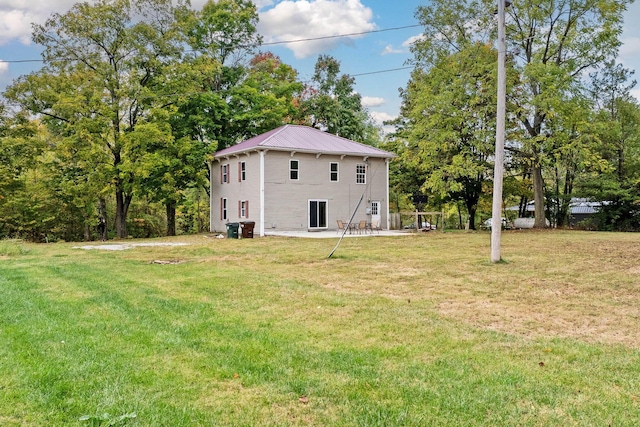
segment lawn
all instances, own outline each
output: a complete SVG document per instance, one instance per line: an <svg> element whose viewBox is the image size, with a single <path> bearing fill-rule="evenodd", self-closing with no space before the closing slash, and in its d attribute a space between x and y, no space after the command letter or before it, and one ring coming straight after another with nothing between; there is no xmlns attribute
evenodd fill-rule
<svg viewBox="0 0 640 427"><path fill-rule="evenodd" d="M152 241L189 243L184 246L138 246L122 251L84 250L70 243L36 245L0 240L0 426L600 426L640 426L640 236L636 234L553 231L510 231L502 234L503 264L490 264L489 233L430 233L400 237L346 238L331 259L326 259L338 239L262 238L239 240L192 236Z"/></svg>

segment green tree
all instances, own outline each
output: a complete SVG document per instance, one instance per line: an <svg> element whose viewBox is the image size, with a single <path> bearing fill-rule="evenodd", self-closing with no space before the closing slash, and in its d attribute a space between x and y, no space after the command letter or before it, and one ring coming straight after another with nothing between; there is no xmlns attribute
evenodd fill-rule
<svg viewBox="0 0 640 427"><path fill-rule="evenodd" d="M379 136L375 130L372 131L373 124L367 112L362 106L361 97L354 89L355 79L347 74L340 74L340 63L333 57L326 55L320 55L316 63L311 85L306 88L301 100L301 112L304 119L311 126L345 138L357 141L372 143L371 138L379 140Z"/></svg>
<svg viewBox="0 0 640 427"><path fill-rule="evenodd" d="M197 86L196 92L180 105L177 117L181 118L177 131L177 137L189 136L195 138L203 144L212 145L212 151L219 150L240 142L251 129L247 129L234 119L243 113L246 103L244 99L245 93L241 88L247 80L247 64L262 41L256 30L258 19L256 6L249 0L221 0L216 2L209 0L200 11L185 10L181 17L181 24L192 52L186 59L193 72L194 81ZM235 112L239 107L239 115Z"/></svg>
<svg viewBox="0 0 640 427"><path fill-rule="evenodd" d="M633 73L612 61L591 76L591 96L595 111L593 118L595 133L598 142L597 151L600 157L600 162L587 165L588 177L582 181L581 189L583 193L604 203L600 212L600 225L607 230L640 230L640 211L638 204L640 197L640 107L635 99L630 95L630 91L636 84L635 80L631 80Z"/></svg>
<svg viewBox="0 0 640 427"><path fill-rule="evenodd" d="M406 135L407 143L402 152L402 160L421 173L424 190L444 201L462 201L470 217L470 228L475 229L475 216L484 185L491 175L492 166L490 161L494 148L496 95L495 52L491 47L481 43L471 43L456 53L440 57L427 71L415 70L407 89L403 94L402 116L412 124Z"/></svg>
<svg viewBox="0 0 640 427"><path fill-rule="evenodd" d="M555 119L555 126L564 121L563 129L568 130L569 117L560 121L559 116L573 110L563 108L583 86L582 73L592 67L596 67L615 56L618 48L623 12L630 1L600 0L581 0L557 2L553 0L526 0L522 2L513 2L507 10L507 39L511 71L520 77L508 85L508 113L520 123L520 129L509 133L507 137L512 156L520 156L519 162L527 167L525 174L531 175L536 209L536 227L545 227L545 185L543 168L553 165L552 158L563 138L553 138L554 126L549 120ZM413 48L415 66L428 69L442 57L459 52L472 41L487 42L495 37L495 23L490 12L495 9L495 1L469 0L452 3L442 0L432 0L428 6L419 7L416 15L425 28L423 37Z"/></svg>
<svg viewBox="0 0 640 427"><path fill-rule="evenodd" d="M29 178L30 174L38 169L38 161L46 147L44 139L40 138L38 126L35 121L29 120L28 115L23 112L13 115L9 113L4 105L0 103L0 238L7 237L23 237L38 238L42 233L41 226L43 222L39 214L38 206L36 202L38 195L31 193L31 182Z"/></svg>
<svg viewBox="0 0 640 427"><path fill-rule="evenodd" d="M8 90L8 97L20 104L22 108L41 117L54 135L90 142L96 145L83 152L88 153L102 152L108 156L110 164L104 165L105 181L96 185L103 188L110 186L115 190L116 210L116 232L118 237L125 237L127 212L135 191L135 164L139 159L131 137L140 126L153 126L153 120L159 116L148 112L169 103L150 88L157 90L156 80L163 74L165 66L178 56L181 48L176 33L172 30L174 10L169 0L144 0L133 2L126 0L99 0L94 3L77 3L66 14L54 14L42 25L34 26L33 41L44 47L43 57L45 64L42 70L22 78Z"/></svg>
<svg viewBox="0 0 640 427"><path fill-rule="evenodd" d="M521 148L528 159L533 181L536 227L545 227L545 184L542 172L548 157L553 152L559 138L548 138L554 131L551 121L565 112L564 107L583 84L582 75L584 71L603 64L615 56L620 43L619 36L621 31L622 15L630 0L585 0L562 2L547 0L531 0L514 4L508 9L507 38L512 48L519 50L516 69L520 76L520 84L511 91L512 110L520 122L524 131ZM576 110L568 109L570 115Z"/></svg>

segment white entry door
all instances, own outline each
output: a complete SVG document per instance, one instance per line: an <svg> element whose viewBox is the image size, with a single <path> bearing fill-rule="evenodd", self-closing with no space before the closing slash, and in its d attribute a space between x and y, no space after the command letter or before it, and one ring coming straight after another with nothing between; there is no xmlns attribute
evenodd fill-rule
<svg viewBox="0 0 640 427"><path fill-rule="evenodd" d="M371 204L371 222L372 224L377 223L378 227L382 227L381 220L380 208L381 202L379 201L372 201Z"/></svg>

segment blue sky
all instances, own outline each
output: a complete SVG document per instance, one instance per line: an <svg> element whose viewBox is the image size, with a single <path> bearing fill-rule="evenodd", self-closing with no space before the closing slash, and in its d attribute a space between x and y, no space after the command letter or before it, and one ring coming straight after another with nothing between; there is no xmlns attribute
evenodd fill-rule
<svg viewBox="0 0 640 427"><path fill-rule="evenodd" d="M264 48L272 51L297 70L302 80L308 80L312 75L315 62L319 54L329 54L341 61L341 72L356 76L356 90L362 95L364 103L375 118L381 121L398 115L400 104L398 89L405 86L411 70L392 71L376 74L369 73L405 67L410 55L408 45L416 37L420 35L420 28L416 27L387 31L379 31L418 24L413 14L418 6L425 4L428 0L254 0L260 11L260 22L259 29L266 42L279 42L300 39L375 31L361 36L325 39L312 42L270 45ZM40 49L30 42L31 22L41 23L54 12L63 13L73 5L74 0L0 0L0 60L10 61L40 58ZM636 24L640 17L640 2L636 2L627 10L619 60L628 68L640 70L640 27ZM32 71L41 65L37 62L19 63L0 62L0 90L20 75ZM197 9L203 5L205 0L192 0L193 7ZM633 92L640 100L640 88Z"/></svg>

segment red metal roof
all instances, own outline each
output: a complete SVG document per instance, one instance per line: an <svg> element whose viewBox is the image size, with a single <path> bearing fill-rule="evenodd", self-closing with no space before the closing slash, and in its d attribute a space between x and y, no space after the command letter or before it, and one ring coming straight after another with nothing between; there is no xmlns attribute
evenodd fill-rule
<svg viewBox="0 0 640 427"><path fill-rule="evenodd" d="M220 157L260 149L288 151L296 151L314 153L362 156L389 158L396 157L393 153L382 150L306 126L294 125L285 125L217 152L214 157Z"/></svg>

